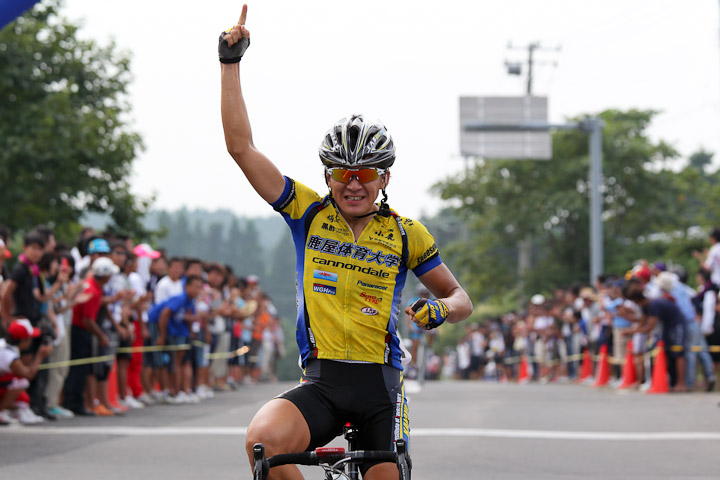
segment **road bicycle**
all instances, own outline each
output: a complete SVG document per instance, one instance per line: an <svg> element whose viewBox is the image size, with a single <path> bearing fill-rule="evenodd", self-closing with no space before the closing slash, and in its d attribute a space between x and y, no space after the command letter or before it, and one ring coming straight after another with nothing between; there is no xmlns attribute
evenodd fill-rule
<svg viewBox="0 0 720 480"><path fill-rule="evenodd" d="M395 462L398 467L400 480L410 480L411 462L404 439L396 440L396 451L382 451L356 450L358 431L354 425L347 423L343 429L343 436L348 442L348 450L342 447L332 447L318 448L313 451L306 452L276 455L266 458L264 446L258 442L253 448L254 472L253 480L266 480L270 469L277 466L290 464L303 465L317 465L322 467L324 471L324 480L360 480L359 465L366 461L386 461Z"/></svg>

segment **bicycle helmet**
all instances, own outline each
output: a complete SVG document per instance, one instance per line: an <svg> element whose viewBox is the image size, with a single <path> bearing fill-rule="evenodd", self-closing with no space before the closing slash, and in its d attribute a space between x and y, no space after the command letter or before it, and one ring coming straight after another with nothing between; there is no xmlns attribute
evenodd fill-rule
<svg viewBox="0 0 720 480"><path fill-rule="evenodd" d="M378 121L372 122L367 120L361 115L353 115L349 118L345 117L337 122L326 134L319 148L319 156L324 165L328 167L373 167L386 169L393 165L395 158L395 149L393 141L383 124Z"/></svg>

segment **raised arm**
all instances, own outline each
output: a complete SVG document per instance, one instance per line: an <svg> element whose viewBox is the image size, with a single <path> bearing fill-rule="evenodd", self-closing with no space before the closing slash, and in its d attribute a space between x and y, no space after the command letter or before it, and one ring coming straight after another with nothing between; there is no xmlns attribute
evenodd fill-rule
<svg viewBox="0 0 720 480"><path fill-rule="evenodd" d="M266 201L271 203L277 200L283 192L285 184L283 176L274 164L256 148L253 142L251 129L240 81L240 59L249 45L250 33L245 27L248 5L244 5L237 25L221 37L219 49L221 64L221 107L223 126L226 144L228 151L258 194Z"/></svg>

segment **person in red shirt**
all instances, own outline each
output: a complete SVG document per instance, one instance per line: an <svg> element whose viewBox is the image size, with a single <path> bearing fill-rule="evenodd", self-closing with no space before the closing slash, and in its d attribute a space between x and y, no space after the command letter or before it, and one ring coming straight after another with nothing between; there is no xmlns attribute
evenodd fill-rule
<svg viewBox="0 0 720 480"><path fill-rule="evenodd" d="M102 288L119 269L109 258L101 257L92 262L92 275L86 280L82 294L83 298L73 309L71 332L71 360L91 357L93 336L97 337L99 344L104 347L109 346L109 338L96 323L96 319L102 304L103 293ZM85 364L81 365L73 365L70 369L64 388L64 407L76 415L89 416L95 415L85 402L85 391L87 378L92 372L92 364ZM95 396L90 394L89 399Z"/></svg>

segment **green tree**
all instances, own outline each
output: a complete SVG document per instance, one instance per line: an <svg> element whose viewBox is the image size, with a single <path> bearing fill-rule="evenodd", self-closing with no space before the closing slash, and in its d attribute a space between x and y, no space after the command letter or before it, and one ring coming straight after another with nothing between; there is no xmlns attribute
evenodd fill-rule
<svg viewBox="0 0 720 480"><path fill-rule="evenodd" d="M244 226L240 242L236 245L242 251L241 261L237 266L239 274L243 276L254 275L259 276L262 280L266 273L266 267L268 263L263 253L263 249L260 242L270 241L267 239L262 239L254 220L249 219Z"/></svg>
<svg viewBox="0 0 720 480"><path fill-rule="evenodd" d="M527 294L575 282L587 282L589 269L589 155L587 134L577 131L562 131L553 134L553 158L549 161L521 161L499 160L480 161L466 173L447 180L435 186L442 198L454 200L459 206L455 213L466 221L468 229L467 241L451 244L444 250L453 258L464 284L475 298L502 297L518 285L516 244L530 235L533 239L533 266L523 279ZM629 247L648 235L678 229L677 219L686 211L687 204L675 174L667 170L668 162L678 155L667 143L651 141L645 132L656 112L635 110L624 111L608 110L600 115L606 124L603 137L603 181L602 190L606 270L621 273L627 269L636 251Z"/></svg>
<svg viewBox="0 0 720 480"><path fill-rule="evenodd" d="M142 147L141 137L129 128L125 119L130 108L127 102L127 89L131 79L129 54L121 51L113 44L103 47L91 40L80 40L77 36L79 26L59 16L60 1L46 1L0 31L0 148L0 201L3 211L3 222L16 230L23 230L39 223L58 225L76 223L85 211L106 212L112 217L112 230L127 232L137 237L146 237L148 233L142 226L141 219L151 200L137 198L131 195L128 181L133 161Z"/></svg>
<svg viewBox="0 0 720 480"><path fill-rule="evenodd" d="M227 231L227 240L222 244L223 257L226 263L233 266L236 271L242 260L242 250L238 244L242 236L242 232L240 228L240 224L237 217L233 215L233 216Z"/></svg>

